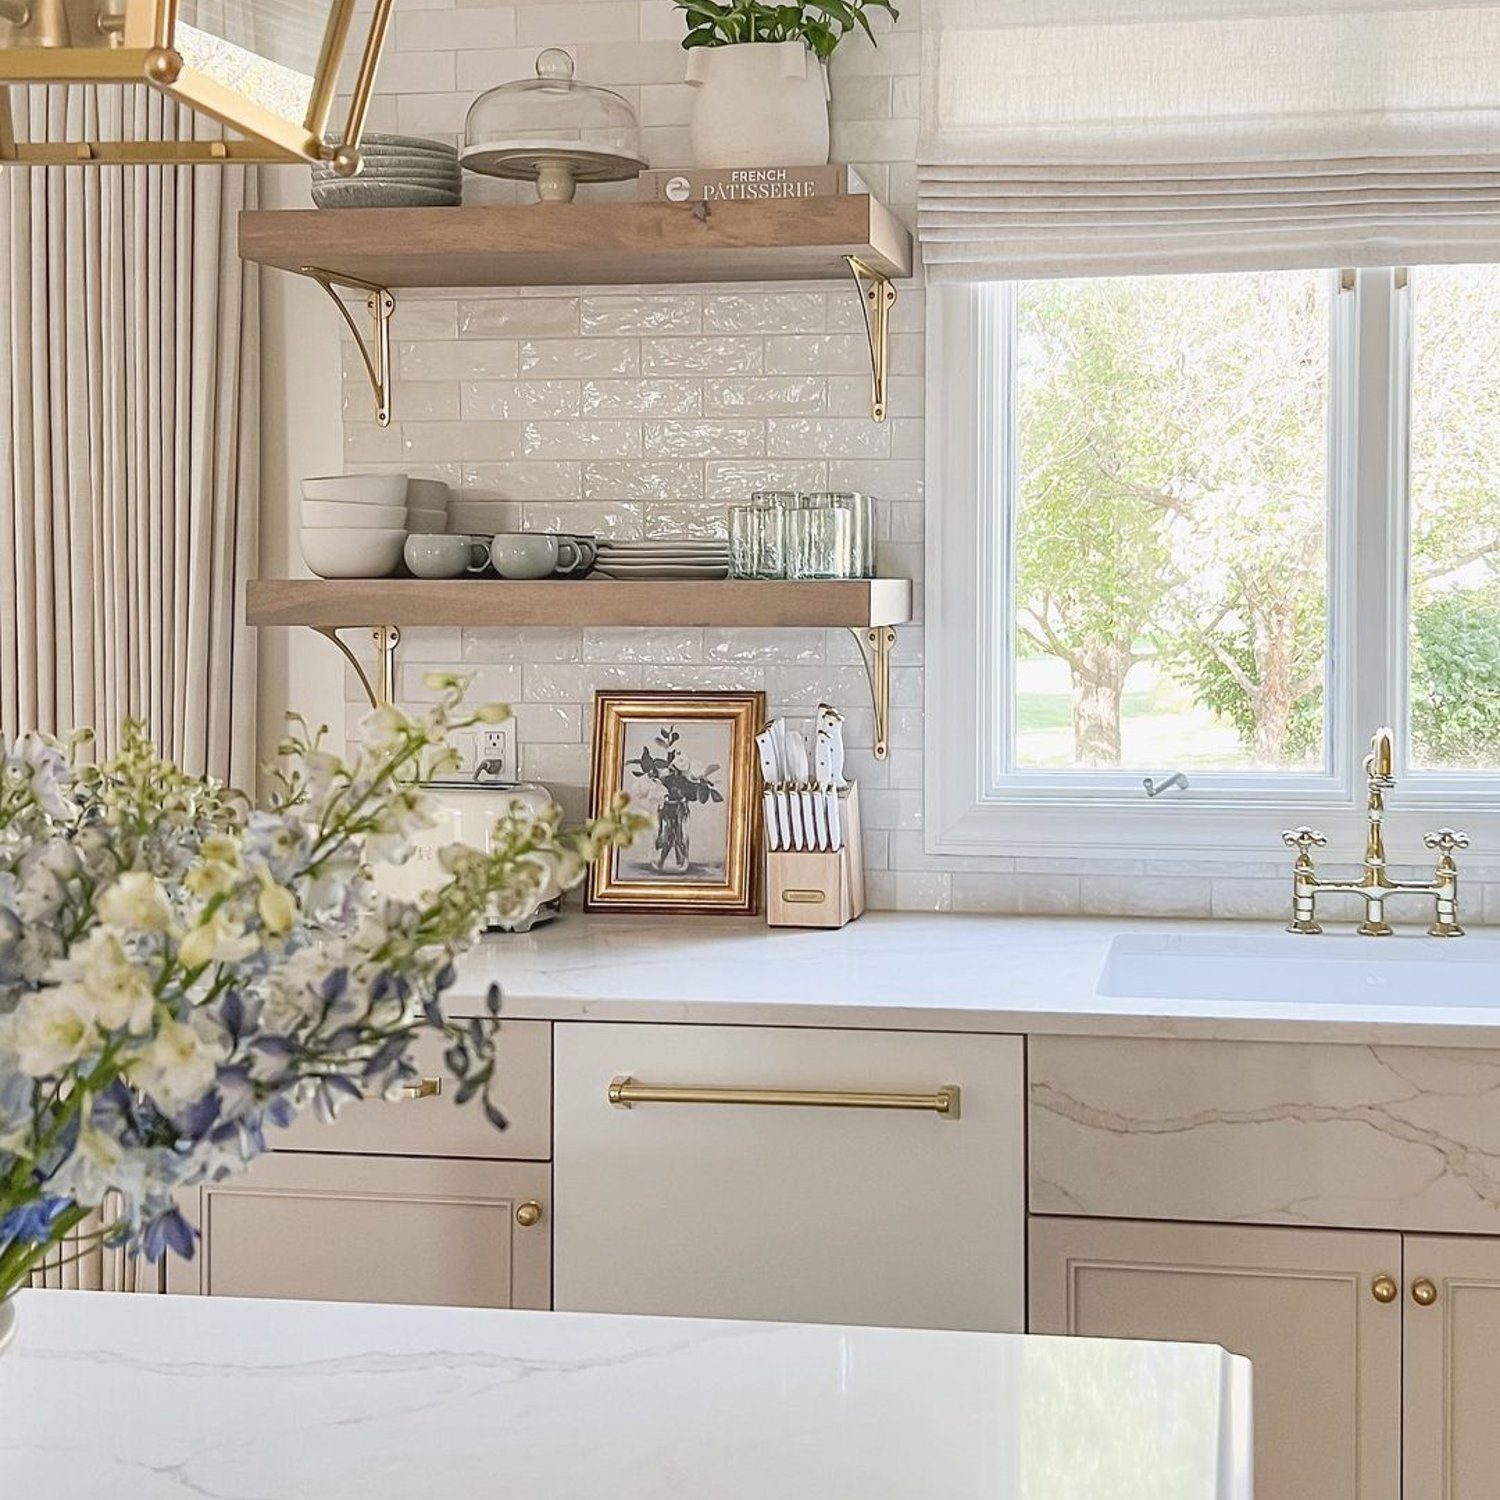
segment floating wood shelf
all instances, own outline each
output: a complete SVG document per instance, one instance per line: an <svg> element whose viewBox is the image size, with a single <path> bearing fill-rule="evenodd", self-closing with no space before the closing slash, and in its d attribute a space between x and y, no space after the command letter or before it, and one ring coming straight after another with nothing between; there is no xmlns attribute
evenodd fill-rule
<svg viewBox="0 0 1500 1500"><path fill-rule="evenodd" d="M912 237L903 224L878 200L867 195L837 195L805 199L715 203L711 205L617 202L445 208L245 211L240 218L239 251L245 259L297 273L315 269L349 281L387 288L642 284L760 280L844 279L849 275L846 257L853 255L877 275L895 279L912 273Z"/></svg>
<svg viewBox="0 0 1500 1500"><path fill-rule="evenodd" d="M911 619L912 585L907 579L815 581L679 580L549 580L530 582L468 579L454 580L255 580L248 585L247 621L256 626L306 626L325 636L347 657L373 705L388 702L394 697L396 652L402 626L501 628L611 626L627 627L846 628L856 637L865 661L875 713L875 757L885 759L888 740L891 656L897 627ZM372 630L377 662L374 682L338 631L361 628Z"/></svg>
<svg viewBox="0 0 1500 1500"><path fill-rule="evenodd" d="M247 616L249 624L338 628L389 626L464 626L486 628L625 626L654 627L813 627L862 629L906 623L911 615L911 581L904 579L798 582L723 580L548 580L533 582L473 579L447 580L257 580L248 585Z"/></svg>

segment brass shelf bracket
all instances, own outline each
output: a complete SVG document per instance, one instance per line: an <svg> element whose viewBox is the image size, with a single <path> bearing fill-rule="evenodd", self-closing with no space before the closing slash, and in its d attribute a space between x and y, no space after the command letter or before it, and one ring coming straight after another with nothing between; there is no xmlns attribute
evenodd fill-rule
<svg viewBox="0 0 1500 1500"><path fill-rule="evenodd" d="M376 422L383 427L389 426L392 413L392 364L390 352L390 324L396 304L394 296L388 288L343 274L305 265L300 272L320 285L333 302L356 342L376 401ZM369 337L362 332L339 292L339 288L366 292L366 305L372 325Z"/></svg>
<svg viewBox="0 0 1500 1500"><path fill-rule="evenodd" d="M890 625L865 629L849 628L859 648L869 683L874 714L874 758L883 761L888 757L890 710L890 667L891 655L896 639L896 629Z"/></svg>
<svg viewBox="0 0 1500 1500"><path fill-rule="evenodd" d="M376 673L373 683L363 664L339 634L339 627L313 626L315 632L329 641L340 651L354 671L373 709L388 706L394 701L395 687L396 650L400 640L399 627L387 625L375 627L373 637L376 653Z"/></svg>
<svg viewBox="0 0 1500 1500"><path fill-rule="evenodd" d="M860 297L870 355L872 376L871 419L878 423L886 421L888 404L889 323L891 310L897 300L897 292L889 278L869 266L857 256L851 254L844 257L854 279Z"/></svg>

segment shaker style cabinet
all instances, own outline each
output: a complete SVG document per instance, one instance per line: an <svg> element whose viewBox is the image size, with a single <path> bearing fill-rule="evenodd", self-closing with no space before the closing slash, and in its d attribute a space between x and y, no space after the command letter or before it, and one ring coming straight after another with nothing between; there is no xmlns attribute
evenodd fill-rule
<svg viewBox="0 0 1500 1500"><path fill-rule="evenodd" d="M1024 1324L1024 1156L1022 1043L1015 1037L694 1025L559 1023L554 1027L554 1299L560 1309L985 1330L1020 1330ZM958 1090L948 1114L932 1106L949 1086Z"/></svg>
<svg viewBox="0 0 1500 1500"><path fill-rule="evenodd" d="M1405 1240L1407 1276L1403 1301L1405 1338L1403 1380L1405 1403L1404 1460L1406 1500L1492 1500L1500 1491L1500 1303L1500 1240L1411 1234Z"/></svg>
<svg viewBox="0 0 1500 1500"><path fill-rule="evenodd" d="M1030 1226L1031 1332L1215 1343L1251 1359L1253 1368L1256 1500L1397 1500L1400 1494L1401 1350L1401 1237L1397 1234L1035 1217ZM1370 1289L1379 1276L1389 1277L1391 1301L1377 1301Z"/></svg>
<svg viewBox="0 0 1500 1500"><path fill-rule="evenodd" d="M547 1309L551 1304L551 1025L544 1022L506 1022L498 1051L497 1087L511 1124L498 1132L476 1107L455 1107L440 1038L423 1036L416 1052L422 1075L401 1100L365 1100L346 1106L331 1125L307 1115L271 1139L274 1149L243 1176L191 1190L183 1207L203 1236L194 1262L172 1262L167 1290L203 1294Z"/></svg>
<svg viewBox="0 0 1500 1500"><path fill-rule="evenodd" d="M187 1209L203 1235L196 1258L188 1263L172 1261L167 1290L232 1296L545 1309L550 1306L550 1169L546 1163L504 1162L273 1153L258 1160L246 1175L198 1188Z"/></svg>
<svg viewBox="0 0 1500 1500"><path fill-rule="evenodd" d="M1213 1342L1250 1358L1253 1365L1256 1500L1495 1500L1500 1483L1500 1240L1381 1232L1035 1217L1030 1225L1030 1324L1032 1332Z"/></svg>

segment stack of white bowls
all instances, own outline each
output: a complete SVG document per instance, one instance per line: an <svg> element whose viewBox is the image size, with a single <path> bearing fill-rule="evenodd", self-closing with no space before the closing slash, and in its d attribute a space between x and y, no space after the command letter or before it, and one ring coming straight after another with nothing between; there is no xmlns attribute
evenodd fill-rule
<svg viewBox="0 0 1500 1500"><path fill-rule="evenodd" d="M444 481L410 476L407 483L406 499L408 532L413 535L427 535L444 534L450 530L450 513L451 489Z"/></svg>
<svg viewBox="0 0 1500 1500"><path fill-rule="evenodd" d="M403 474L370 474L304 478L300 536L304 559L312 572L323 578L382 578L393 574L401 564L403 547L408 531L407 497L408 477Z"/></svg>

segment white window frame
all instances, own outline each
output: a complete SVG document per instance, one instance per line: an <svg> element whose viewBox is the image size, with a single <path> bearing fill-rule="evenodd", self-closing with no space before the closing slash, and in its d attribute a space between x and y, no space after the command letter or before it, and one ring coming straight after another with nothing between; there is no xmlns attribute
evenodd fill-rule
<svg viewBox="0 0 1500 1500"><path fill-rule="evenodd" d="M1177 769L1055 773L1014 771L1002 763L1012 699L1001 684L1014 656L1009 547L1016 481L1004 387L1014 360L1013 288L998 284L930 287L927 330L925 847L946 856L1051 858L1184 859L1245 870L1245 860L1279 863L1281 828L1309 822L1330 835L1329 860L1360 857L1365 789L1360 763L1373 729L1387 722L1397 729L1398 781L1387 823L1391 859L1399 864L1426 864L1421 834L1440 823L1466 827L1481 852L1500 857L1500 777L1413 772L1406 764L1407 646L1404 609L1384 604L1405 597L1407 489L1406 418L1409 407L1411 307L1403 272L1332 273L1329 463L1329 669L1324 768L1316 771L1255 774L1192 769L1189 789L1147 798L1141 780Z"/></svg>

